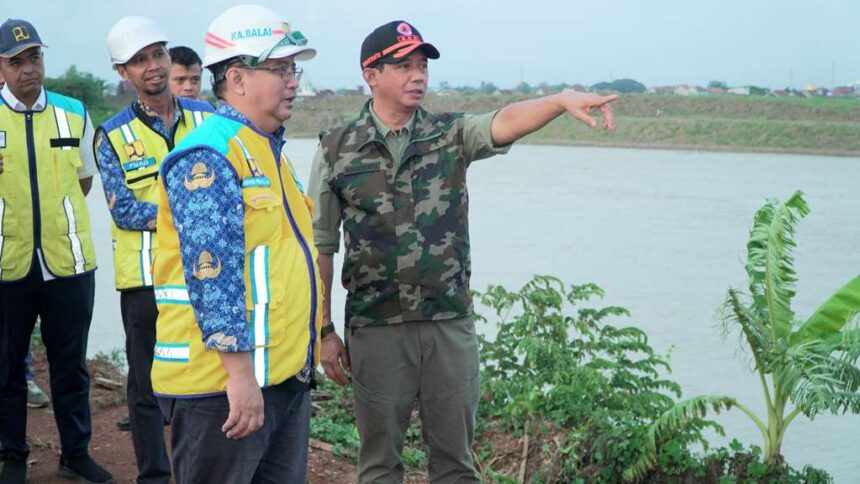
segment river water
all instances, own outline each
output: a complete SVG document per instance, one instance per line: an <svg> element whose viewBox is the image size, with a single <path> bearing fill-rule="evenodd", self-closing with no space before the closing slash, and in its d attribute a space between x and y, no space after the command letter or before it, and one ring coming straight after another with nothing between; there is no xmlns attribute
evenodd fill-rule
<svg viewBox="0 0 860 484"><path fill-rule="evenodd" d="M628 307L633 316L609 324L638 326L649 335L651 344L660 352L671 350L672 378L681 384L685 396L726 393L765 416L761 388L734 336L723 339L715 315L729 287L745 287L745 246L754 213L769 196L785 200L797 189L803 189L813 212L799 224L796 262L799 280L794 306L799 317L807 317L821 302L860 271L860 226L858 222L860 167L857 159L783 155L713 153L518 145L506 155L476 162L469 170L470 222L473 273L472 287L481 291L490 283L518 289L535 274L555 275L569 283L597 282L606 292L605 300L596 304ZM799 417L787 431L784 450L787 461L796 467L811 463L830 472L838 482L860 482L860 416L824 416L812 422ZM118 293L114 292L107 209L97 180L90 198L98 258L96 309L91 333L90 354L123 346ZM761 436L747 417L734 410L715 418L726 427L727 435L748 444L761 445ZM287 149L303 179L307 181L315 140L290 140ZM336 285L332 308L339 326L343 311L343 291Z"/></svg>

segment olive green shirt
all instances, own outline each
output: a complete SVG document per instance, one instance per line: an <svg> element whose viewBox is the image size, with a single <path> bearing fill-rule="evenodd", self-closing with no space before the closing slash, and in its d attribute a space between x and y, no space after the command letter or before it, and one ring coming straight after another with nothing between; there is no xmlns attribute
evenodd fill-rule
<svg viewBox="0 0 860 484"><path fill-rule="evenodd" d="M328 184L330 174L328 166L324 159L323 151L319 146L313 160L308 190L308 194L314 202L313 224L314 228L314 242L320 254L333 254L339 251L341 216L342 210L339 198L331 190ZM511 145L498 147L493 144L491 132L493 120L498 110L478 115L464 114L464 141L467 152L473 153L489 149L498 154L507 153ZM408 146L415 119L414 114L403 128L395 131L383 123L371 108L371 116L379 132L383 136L386 146L394 160L400 160Z"/></svg>

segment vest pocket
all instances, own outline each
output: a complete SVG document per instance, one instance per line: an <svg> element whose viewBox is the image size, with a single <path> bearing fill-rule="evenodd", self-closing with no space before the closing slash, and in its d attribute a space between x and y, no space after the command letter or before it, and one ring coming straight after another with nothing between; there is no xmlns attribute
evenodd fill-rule
<svg viewBox="0 0 860 484"><path fill-rule="evenodd" d="M59 148L51 148L55 169L53 175L57 192L61 194L71 193L71 190L80 190L79 185L77 172L78 168L82 166L82 161L80 157L80 149L69 147L69 149Z"/></svg>
<svg viewBox="0 0 860 484"><path fill-rule="evenodd" d="M15 240L15 231L18 224L11 214L10 209L10 205L11 197L0 197L0 277L2 277L2 271L14 269L17 265L17 255L11 250Z"/></svg>
<svg viewBox="0 0 860 484"><path fill-rule="evenodd" d="M140 192L156 185L158 181L158 167L154 166L143 169L125 172L125 183L134 193L140 199Z"/></svg>
<svg viewBox="0 0 860 484"><path fill-rule="evenodd" d="M85 207L78 203L73 202L73 197L65 196L54 201L58 206L51 207L55 222L53 233L43 229L43 252L51 269L53 269L50 264L53 260L59 263L59 274L68 275L80 274L86 271L86 267L91 264L95 257L88 242L91 236L89 229L88 215Z"/></svg>
<svg viewBox="0 0 860 484"><path fill-rule="evenodd" d="M272 240L272 237L280 237L282 220L284 216L282 197L268 187L248 187L242 189L243 201L246 207L245 221L249 220L249 217L257 219L251 229L254 233L253 241L265 241Z"/></svg>
<svg viewBox="0 0 860 484"><path fill-rule="evenodd" d="M371 213L392 213L394 209L390 194L393 192L389 187L386 177L386 172L382 169L381 162L363 165L347 167L332 177L332 185L336 194L350 206L357 208L364 212Z"/></svg>

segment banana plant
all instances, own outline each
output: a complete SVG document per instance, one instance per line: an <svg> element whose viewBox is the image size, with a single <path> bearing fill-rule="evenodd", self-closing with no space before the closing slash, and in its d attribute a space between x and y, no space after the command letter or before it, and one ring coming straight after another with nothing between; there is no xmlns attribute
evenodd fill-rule
<svg viewBox="0 0 860 484"><path fill-rule="evenodd" d="M749 293L733 288L729 289L721 317L724 334L739 332L751 355L753 370L761 383L767 414L761 417L731 396L699 396L681 401L661 415L649 428L647 452L623 473L627 481L641 479L656 463L657 449L665 436L691 419L704 417L709 413L736 409L748 416L761 433L763 440L763 458L768 465L782 464L781 447L788 427L801 413L810 419L821 413L860 413L860 369L857 365L860 351L860 277L853 279L831 296L806 320L798 319L791 307L797 276L794 267L795 234L798 222L810 212L802 192L796 191L785 204L771 198L756 214L747 246L748 256L745 268L749 279Z"/></svg>

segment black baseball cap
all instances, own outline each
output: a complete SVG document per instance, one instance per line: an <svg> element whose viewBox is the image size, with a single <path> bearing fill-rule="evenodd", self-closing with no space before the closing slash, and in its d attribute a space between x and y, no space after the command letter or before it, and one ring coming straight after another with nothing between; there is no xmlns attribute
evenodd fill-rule
<svg viewBox="0 0 860 484"><path fill-rule="evenodd" d="M31 47L47 47L42 42L36 30L31 23L24 20L16 19L7 19L0 27L0 57L10 58Z"/></svg>
<svg viewBox="0 0 860 484"><path fill-rule="evenodd" d="M438 50L431 44L424 41L419 31L408 22L401 20L396 20L378 27L365 38L362 44L360 63L362 68L370 67L378 63L391 63L400 61L416 49L421 48L429 59L438 59L440 55Z"/></svg>

